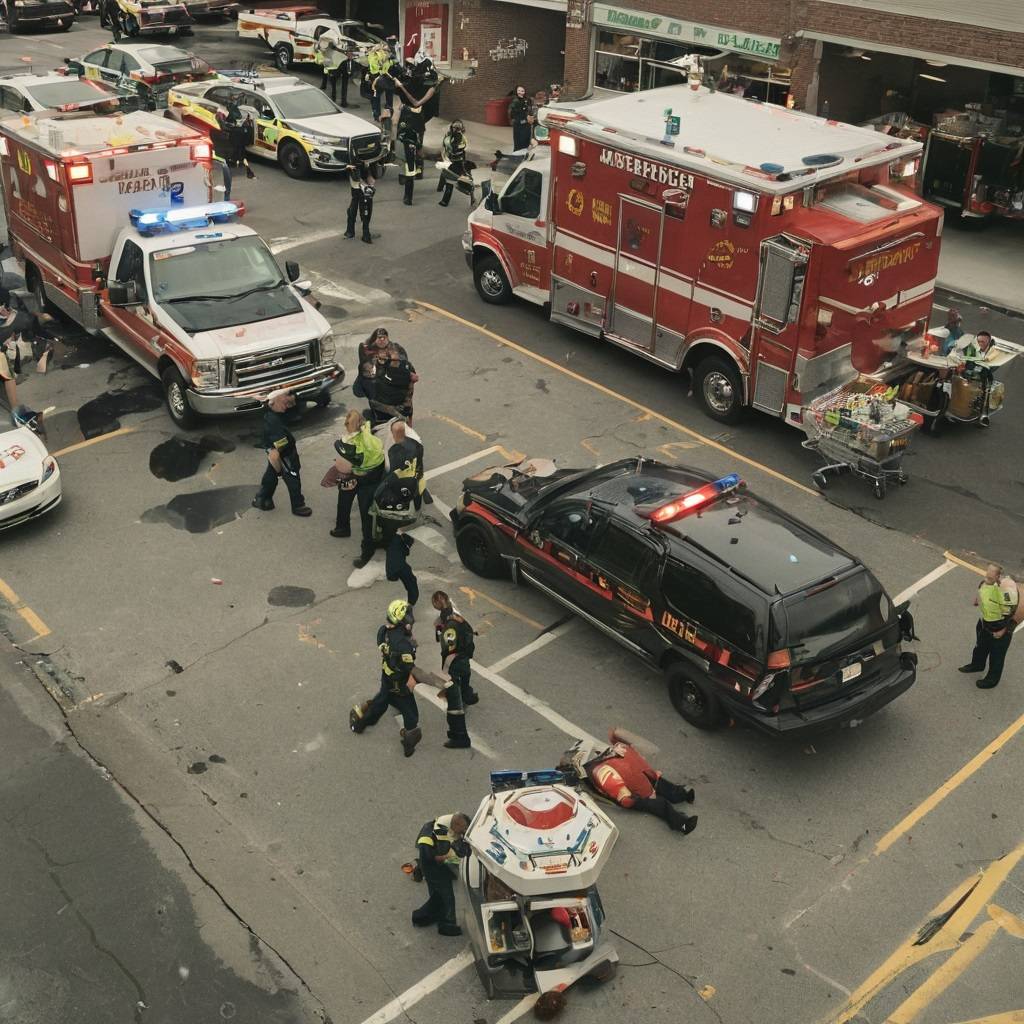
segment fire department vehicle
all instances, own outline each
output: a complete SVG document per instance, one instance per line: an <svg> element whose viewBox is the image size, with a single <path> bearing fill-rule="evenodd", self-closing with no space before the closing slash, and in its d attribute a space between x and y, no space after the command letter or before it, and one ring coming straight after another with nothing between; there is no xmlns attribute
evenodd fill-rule
<svg viewBox="0 0 1024 1024"><path fill-rule="evenodd" d="M185 4L171 0L116 0L125 30L130 37L157 34L190 34L194 21Z"/></svg>
<svg viewBox="0 0 1024 1024"><path fill-rule="evenodd" d="M572 105L542 107L541 121L550 131L550 145L537 147L502 189L471 214L463 245L481 298L494 304L518 297L549 307L551 320L613 343L672 371L687 371L709 416L733 423L747 404L798 425L809 399L856 376L877 370L905 341L922 338L932 301L942 222L941 212L890 180L890 169L921 153L921 144L687 84Z"/></svg>
<svg viewBox="0 0 1024 1024"><path fill-rule="evenodd" d="M272 389L289 386L300 399L327 402L331 388L341 385L345 372L335 361L330 325L296 290L297 265L289 264L286 282L263 239L235 219L245 210L240 203L210 203L210 143L206 135L144 111L121 115L40 112L0 123L0 167L11 249L24 264L26 282L42 306L54 305L88 330L102 333L162 382L170 416L181 427L191 426L203 414L225 414L257 409Z"/></svg>
<svg viewBox="0 0 1024 1024"><path fill-rule="evenodd" d="M369 52L384 41L357 21L336 19L314 7L291 7L279 10L264 10L248 9L239 13L237 28L239 38L253 38L262 40L273 52L275 64L280 71L286 71L295 63L310 63L315 61L317 39L326 31L331 30L339 36L343 49L352 48L359 63L365 66Z"/></svg>

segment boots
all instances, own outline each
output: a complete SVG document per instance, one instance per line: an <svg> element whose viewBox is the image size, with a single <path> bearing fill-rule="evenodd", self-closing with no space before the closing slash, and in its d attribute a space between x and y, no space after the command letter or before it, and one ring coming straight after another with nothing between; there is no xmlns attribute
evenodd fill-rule
<svg viewBox="0 0 1024 1024"><path fill-rule="evenodd" d="M405 757L412 757L416 746L420 741L422 737L421 728L416 728L407 730L403 728L401 731L401 741Z"/></svg>
<svg viewBox="0 0 1024 1024"><path fill-rule="evenodd" d="M369 227L369 221L364 221L363 223L361 240L365 243L372 244L372 239Z"/></svg>
<svg viewBox="0 0 1024 1024"><path fill-rule="evenodd" d="M663 778L659 778L656 784L655 789L656 794L663 797L673 804L677 804L682 802L693 803L695 799L695 791L680 785L672 783Z"/></svg>
<svg viewBox="0 0 1024 1024"><path fill-rule="evenodd" d="M366 701L361 704L355 706L351 709L349 718L350 728L354 733L359 734L366 728L365 717L370 705L371 701Z"/></svg>
<svg viewBox="0 0 1024 1024"><path fill-rule="evenodd" d="M355 238L355 221L356 217L354 212L350 212L347 217L347 226L343 237L350 238Z"/></svg>

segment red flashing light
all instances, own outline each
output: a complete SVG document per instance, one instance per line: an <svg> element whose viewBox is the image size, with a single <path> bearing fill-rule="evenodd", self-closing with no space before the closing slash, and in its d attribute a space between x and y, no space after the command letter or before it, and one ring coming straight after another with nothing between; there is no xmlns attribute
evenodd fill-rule
<svg viewBox="0 0 1024 1024"><path fill-rule="evenodd" d="M722 495L738 488L741 482L737 474L730 474L722 478L699 488L654 509L649 515L651 521L657 523L669 523L687 514L712 502Z"/></svg>
<svg viewBox="0 0 1024 1024"><path fill-rule="evenodd" d="M198 162L210 160L212 155L212 148L209 142L197 143L191 146L191 157L194 162Z"/></svg>
<svg viewBox="0 0 1024 1024"><path fill-rule="evenodd" d="M44 159L44 166L48 177L55 182L58 180L57 167L56 162L48 159Z"/></svg>
<svg viewBox="0 0 1024 1024"><path fill-rule="evenodd" d="M92 165L88 163L74 163L67 165L67 172L69 181L75 184L80 184L91 183L93 179Z"/></svg>
<svg viewBox="0 0 1024 1024"><path fill-rule="evenodd" d="M790 667L791 663L791 657L788 649L781 650L769 653L766 663L767 668L776 670Z"/></svg>

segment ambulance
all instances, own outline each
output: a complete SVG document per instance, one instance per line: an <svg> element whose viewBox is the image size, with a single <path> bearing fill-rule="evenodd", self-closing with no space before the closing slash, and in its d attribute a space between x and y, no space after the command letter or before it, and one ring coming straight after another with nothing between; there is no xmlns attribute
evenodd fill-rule
<svg viewBox="0 0 1024 1024"><path fill-rule="evenodd" d="M245 212L241 203L210 202L211 141L194 129L146 112L104 115L45 111L0 122L0 174L11 248L24 267L25 281L42 308L56 308L90 331L103 334L162 383L170 418L182 429L196 425L200 417L257 410L272 389L290 387L300 400L325 404L345 373L335 360L331 326L301 295L296 264L288 264L284 276L264 240L237 220Z"/></svg>
<svg viewBox="0 0 1024 1024"><path fill-rule="evenodd" d="M902 174L921 154L921 143L710 90L692 82L608 99L543 107L540 118L550 143L536 147L502 189L473 212L462 244L481 299L494 304L522 298L549 309L550 319L627 350L668 370L687 373L707 415L731 424L748 405L797 425L812 399L864 373L873 373L911 342L921 343L932 303L942 227L942 212L915 195Z"/></svg>
<svg viewBox="0 0 1024 1024"><path fill-rule="evenodd" d="M277 10L253 9L241 10L238 15L237 31L238 37L262 40L273 52L275 66L284 73L295 63L313 63L316 59L316 43L324 32L331 31L338 37L343 50L353 49L357 63L366 68L369 52L384 41L358 21L337 19L314 7L296 6Z"/></svg>

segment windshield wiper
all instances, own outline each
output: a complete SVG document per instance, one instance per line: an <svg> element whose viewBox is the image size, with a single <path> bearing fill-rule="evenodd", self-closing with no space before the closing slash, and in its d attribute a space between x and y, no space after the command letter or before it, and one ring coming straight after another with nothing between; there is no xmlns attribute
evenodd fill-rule
<svg viewBox="0 0 1024 1024"><path fill-rule="evenodd" d="M205 301L211 301L234 297L230 295L195 295L193 296L180 296L159 300L161 304L173 304L182 302Z"/></svg>
<svg viewBox="0 0 1024 1024"><path fill-rule="evenodd" d="M231 293L219 295L209 295L179 296L161 301L166 304L195 301L230 300L246 297L257 292L274 290L286 284L282 278L275 282L256 286L238 293Z"/></svg>
<svg viewBox="0 0 1024 1024"><path fill-rule="evenodd" d="M274 290L285 285L284 279L279 279L278 281L256 286L243 291L226 297L235 299L248 296L257 292Z"/></svg>

